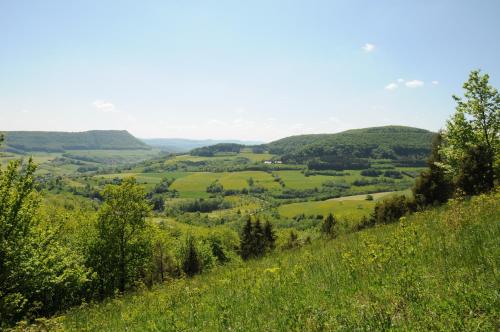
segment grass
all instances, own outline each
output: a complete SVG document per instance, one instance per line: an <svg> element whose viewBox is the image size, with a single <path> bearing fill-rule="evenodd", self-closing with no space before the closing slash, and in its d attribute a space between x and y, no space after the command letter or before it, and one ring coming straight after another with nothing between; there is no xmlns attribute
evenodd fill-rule
<svg viewBox="0 0 500 332"><path fill-rule="evenodd" d="M273 179L271 175L265 172L255 171L243 171L241 172L226 172L220 173L200 172L192 173L187 176L175 181L172 185L171 188L179 191L181 197L188 198L208 197L210 195L206 192L206 188L214 181L219 180L225 189L233 189L240 190L249 186L247 180L252 177L255 186L262 186L268 189L272 189L279 188L279 184L273 181ZM163 173L168 175L170 173Z"/></svg>
<svg viewBox="0 0 500 332"><path fill-rule="evenodd" d="M277 171L273 173L277 174L285 182L286 188L293 189L308 189L321 188L322 184L328 180L339 179L343 177L336 177L320 175L306 177L304 174L299 171L291 171L287 170L285 171Z"/></svg>
<svg viewBox="0 0 500 332"><path fill-rule="evenodd" d="M316 215L320 214L324 216L328 215L329 213L333 213L337 218L346 219L354 219L358 220L364 216L368 216L375 204L373 201L359 200L327 200L325 201L320 201L304 202L287 204L279 206L278 211L282 216L290 218L300 214L311 215Z"/></svg>
<svg viewBox="0 0 500 332"><path fill-rule="evenodd" d="M191 279L185 279L169 282L150 291L143 291L109 300L101 304L84 305L43 323L42 327L51 330L120 331L313 331L391 330L412 331L444 330L489 331L498 330L500 318L500 245L500 212L498 208L499 194L474 198L471 202L452 202L445 207L415 214L396 224L378 227L361 232L341 236L333 241L319 240L301 249L281 252L263 259L221 267Z"/></svg>
<svg viewBox="0 0 500 332"><path fill-rule="evenodd" d="M260 154L250 152L246 150L245 152L228 154L222 154L209 157L197 156L193 156L188 154L176 156L177 157L167 160L167 164L172 164L181 161L185 161L198 162L202 161L225 160L234 160L238 158L246 158L253 162L259 162L270 159L274 157L274 155L267 153L258 153Z"/></svg>

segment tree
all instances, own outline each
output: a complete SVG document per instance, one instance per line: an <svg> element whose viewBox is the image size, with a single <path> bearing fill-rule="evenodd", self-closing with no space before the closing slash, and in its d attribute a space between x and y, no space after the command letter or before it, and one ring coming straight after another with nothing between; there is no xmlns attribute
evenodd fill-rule
<svg viewBox="0 0 500 332"><path fill-rule="evenodd" d="M338 236L338 226L337 222L332 213L328 213L330 214L324 219L321 229L321 232L325 235L334 238Z"/></svg>
<svg viewBox="0 0 500 332"><path fill-rule="evenodd" d="M488 154L484 145L469 147L466 154L462 160L461 166L459 171L455 178L456 185L467 195L476 195L491 190L494 179L493 170L488 166L490 161Z"/></svg>
<svg viewBox="0 0 500 332"><path fill-rule="evenodd" d="M24 166L19 160L10 162L6 170L0 169L0 330L8 324L24 317L31 318L35 314L40 315L49 314L71 305L77 304L85 293L85 288L89 282L90 272L83 265L83 259L79 253L72 251L59 240L58 234L60 219L54 221L58 224L49 223L41 218L41 211L39 207L40 198L35 189L34 173L36 168L31 158Z"/></svg>
<svg viewBox="0 0 500 332"><path fill-rule="evenodd" d="M266 240L264 235L264 231L261 224L259 219L257 218L254 225L253 230L253 255L256 257L260 257L264 255L265 254L266 246Z"/></svg>
<svg viewBox="0 0 500 332"><path fill-rule="evenodd" d="M452 184L447 175L444 169L441 165L442 161L439 151L442 145L442 134L439 133L433 137L431 156L428 161L428 169L422 172L416 180L414 187L412 189L417 204L423 206L446 202L451 196L453 188Z"/></svg>
<svg viewBox="0 0 500 332"><path fill-rule="evenodd" d="M253 226L250 217L248 217L240 235L240 254L243 259L246 260L252 257L253 255Z"/></svg>
<svg viewBox="0 0 500 332"><path fill-rule="evenodd" d="M113 294L116 288L122 293L137 281L145 269L151 254L150 241L147 236L147 227L146 218L151 211L142 188L136 184L135 179L130 178L123 181L122 185L107 185L103 191L104 202L98 211L97 234L97 240L93 249L92 264L97 272L100 283L101 295Z"/></svg>
<svg viewBox="0 0 500 332"><path fill-rule="evenodd" d="M212 254L217 260L220 264L223 264L229 261L229 257L227 256L226 251L224 247L220 238L213 234L209 237L209 242Z"/></svg>
<svg viewBox="0 0 500 332"><path fill-rule="evenodd" d="M403 195L395 195L384 199L384 200L377 202L371 215L368 223L364 223L367 225L386 224L398 221L402 217L411 212L415 210L415 204L413 200L408 198Z"/></svg>
<svg viewBox="0 0 500 332"><path fill-rule="evenodd" d="M224 189L221 183L217 182L219 181L217 180L213 182L206 188L206 192L209 193L218 194L216 193L221 193L225 190Z"/></svg>
<svg viewBox="0 0 500 332"><path fill-rule="evenodd" d="M495 168L498 172L498 166L500 159L500 95L496 89L489 84L489 74L482 75L479 70L475 70L470 73L468 81L464 83L463 88L465 90L463 99L457 96L452 96L457 103L455 114L447 123L444 139L445 143L440 152L443 156L444 164L451 174L461 174L463 162L467 160L471 161L470 153L477 154L473 158L485 163L484 168L489 176L474 179L483 182L474 187L486 190L493 188L495 179ZM467 188L459 188L467 192ZM479 152L483 156L476 156Z"/></svg>
<svg viewBox="0 0 500 332"><path fill-rule="evenodd" d="M190 234L186 240L185 248L184 249L182 265L182 269L187 275L191 277L201 272L202 268L202 264L196 247L194 238Z"/></svg>
<svg viewBox="0 0 500 332"><path fill-rule="evenodd" d="M264 226L264 230L263 230L266 243L266 250L267 250L271 251L275 249L276 245L276 239L277 237L273 228L273 225L267 220Z"/></svg>

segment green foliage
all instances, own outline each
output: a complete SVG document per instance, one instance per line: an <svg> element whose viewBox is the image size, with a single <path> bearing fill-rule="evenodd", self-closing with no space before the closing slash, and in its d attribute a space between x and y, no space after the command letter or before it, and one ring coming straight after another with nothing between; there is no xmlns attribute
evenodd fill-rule
<svg viewBox="0 0 500 332"><path fill-rule="evenodd" d="M193 237L189 235L186 239L186 242L182 254L182 269L186 275L191 277L201 272L202 270L202 262L195 244L195 241Z"/></svg>
<svg viewBox="0 0 500 332"><path fill-rule="evenodd" d="M248 217L243 228L242 229L240 236L240 254L243 259L246 260L252 257L254 251L253 246L254 242L253 237L253 225L251 221L250 217Z"/></svg>
<svg viewBox="0 0 500 332"><path fill-rule="evenodd" d="M453 201L444 207L412 215L398 223L338 237L337 241L316 241L298 250L279 252L259 260L253 260L241 265L224 267L198 277L165 284L155 289L72 310L62 317L46 322L48 330L123 331L165 330L242 331L377 331L386 330L409 331L495 331L500 318L498 288L500 220L498 205L500 197L496 195L478 197L466 202Z"/></svg>
<svg viewBox="0 0 500 332"><path fill-rule="evenodd" d="M217 180L216 180L210 184L206 189L207 193L216 194L218 194L223 193L224 189L224 188L221 183Z"/></svg>
<svg viewBox="0 0 500 332"><path fill-rule="evenodd" d="M233 143L220 143L218 144L217 144L205 147L197 148L193 149L190 153L194 156L213 156L218 153L239 153L244 146L245 145Z"/></svg>
<svg viewBox="0 0 500 332"><path fill-rule="evenodd" d="M463 84L464 98L453 96L457 103L456 112L448 122L444 134L444 145L441 150L445 165L451 174L458 175L456 182L459 188L469 194L473 194L478 190L491 190L494 185L495 172L500 166L500 95L496 89L489 84L489 74L482 75L479 70L475 70L470 73L469 79ZM486 172L485 176L471 179L472 172L481 168ZM478 181L476 188L469 181ZM468 169L462 168L465 162Z"/></svg>
<svg viewBox="0 0 500 332"><path fill-rule="evenodd" d="M301 246L301 242L299 240L297 232L293 230L290 230L289 236L286 242L282 247L282 248L287 250L296 248Z"/></svg>
<svg viewBox="0 0 500 332"><path fill-rule="evenodd" d="M375 169L365 169L367 170L362 170L360 174L364 176L375 177L377 177L383 174L383 172L379 170Z"/></svg>
<svg viewBox="0 0 500 332"><path fill-rule="evenodd" d="M339 232L337 220L335 218L331 212L324 220L321 226L321 232L326 236L331 238L335 238L338 236Z"/></svg>
<svg viewBox="0 0 500 332"><path fill-rule="evenodd" d="M96 130L92 131L82 132L77 133L63 132L10 131L5 133L7 147L22 151L63 152L69 150L122 150L145 149L151 149L149 147L126 131L108 130Z"/></svg>
<svg viewBox="0 0 500 332"><path fill-rule="evenodd" d="M413 199L403 195L394 195L377 202L372 213L370 217L372 224L385 224L392 223L398 221L402 217L411 212L415 210L416 207Z"/></svg>
<svg viewBox="0 0 500 332"><path fill-rule="evenodd" d="M455 186L467 195L475 195L493 190L494 180L494 170L491 166L492 161L491 158L490 153L487 147L483 145L479 145L477 146L472 146L468 147L461 161L460 167L457 174L455 176Z"/></svg>
<svg viewBox="0 0 500 332"><path fill-rule="evenodd" d="M422 206L435 204L436 203L445 203L451 196L453 187L449 179L444 170L440 165L442 161L439 151L442 144L442 138L441 133L435 136L433 142L432 153L428 161L428 169L422 172L416 180L414 187L412 188L413 194L418 205Z"/></svg>
<svg viewBox="0 0 500 332"><path fill-rule="evenodd" d="M49 314L71 305L77 304L85 294L85 290L91 273L83 267L81 256L62 244L58 235L58 231L61 225L48 223L40 217L39 198L34 189L34 173L36 168L31 159L26 165L21 165L20 161L12 161L5 170L0 169L0 325L0 329L6 325L24 317L31 319L35 316Z"/></svg>
<svg viewBox="0 0 500 332"><path fill-rule="evenodd" d="M271 251L275 249L276 245L276 241L277 237L272 224L269 220L267 220L264 226L264 231L263 229L266 250L267 250Z"/></svg>
<svg viewBox="0 0 500 332"><path fill-rule="evenodd" d="M261 257L270 251L275 249L276 236L272 225L268 220L265 224L263 228L259 219L257 219L253 224L249 216L248 217L242 230L240 236L240 255L245 260Z"/></svg>
<svg viewBox="0 0 500 332"><path fill-rule="evenodd" d="M344 132L333 134L305 135L293 136L266 144L267 149L274 154L282 155L284 160L302 163L318 158L324 162L330 162L341 159L356 158L375 158L410 159L424 160L430 151L430 145L433 133L422 129L398 126L388 126L350 130Z"/></svg>
<svg viewBox="0 0 500 332"><path fill-rule="evenodd" d="M149 214L150 208L142 188L138 186L133 178L123 180L122 185L107 185L103 191L104 203L99 209L97 227L97 238L92 250L90 261L91 265L97 273L99 293L103 296L112 294L117 290L122 292L129 288L133 287L135 282L144 274L150 253L151 243L147 233L148 224L145 219Z"/></svg>

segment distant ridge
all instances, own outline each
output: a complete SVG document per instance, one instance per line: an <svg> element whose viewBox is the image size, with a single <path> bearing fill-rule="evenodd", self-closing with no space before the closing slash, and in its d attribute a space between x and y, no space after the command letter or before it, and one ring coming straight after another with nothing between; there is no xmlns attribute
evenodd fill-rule
<svg viewBox="0 0 500 332"><path fill-rule="evenodd" d="M93 131L75 132L28 131L9 131L3 132L5 135L5 150L15 152L32 152L36 151L53 152L62 152L70 150L125 150L152 149L150 147L136 138L125 130L91 130Z"/></svg>
<svg viewBox="0 0 500 332"><path fill-rule="evenodd" d="M402 126L383 126L348 130L343 132L330 134L316 134L293 136L285 138L263 145L269 152L283 156L288 160L303 162L314 158L331 159L338 157L374 158L395 159L408 158L425 160L430 153L432 139L435 133L424 129Z"/></svg>
<svg viewBox="0 0 500 332"><path fill-rule="evenodd" d="M140 139L145 143L151 146L156 147L168 152L177 153L181 153L188 152L194 149L223 143L231 143L245 145L253 145L260 144L263 142L253 141L229 140L215 140L211 139L201 140L190 139L172 138L153 138L151 139Z"/></svg>

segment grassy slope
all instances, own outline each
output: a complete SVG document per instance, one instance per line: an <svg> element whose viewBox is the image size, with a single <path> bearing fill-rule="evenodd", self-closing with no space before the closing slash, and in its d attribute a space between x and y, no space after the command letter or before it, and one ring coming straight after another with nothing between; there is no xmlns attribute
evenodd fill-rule
<svg viewBox="0 0 500 332"><path fill-rule="evenodd" d="M170 282L152 291L146 291L73 310L47 324L49 329L61 328L66 330L109 331L258 331L379 330L392 328L398 330L494 330L499 328L500 314L500 245L500 212L497 205L500 194L475 198L470 202L453 202L446 207L417 214L398 224L380 227L344 236L332 241L318 241L299 250L280 253L257 261L223 267L192 279Z"/></svg>

